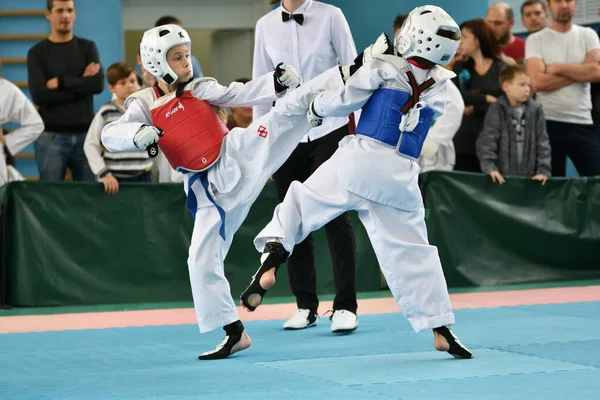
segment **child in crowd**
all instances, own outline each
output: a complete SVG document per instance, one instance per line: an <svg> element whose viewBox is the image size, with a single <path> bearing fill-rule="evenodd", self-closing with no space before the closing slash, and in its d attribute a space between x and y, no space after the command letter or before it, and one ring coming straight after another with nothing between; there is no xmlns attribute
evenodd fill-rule
<svg viewBox="0 0 600 400"><path fill-rule="evenodd" d="M509 65L500 72L499 79L503 93L494 104L490 105L484 121L483 129L478 138L476 148L482 171L490 175L493 181L501 184L505 182L505 177L509 175L518 176L528 176L544 185L551 174L551 150L543 109L531 97L531 82L523 65Z"/></svg>
<svg viewBox="0 0 600 400"><path fill-rule="evenodd" d="M136 73L132 66L124 62L118 62L111 65L106 72L109 90L113 93L113 100L100 108L96 114L89 128L84 144L84 151L92 172L102 181L106 194L116 194L119 189L119 182L151 182L151 175L152 161L144 150L135 150L117 153L106 152L101 143L101 134L104 126L119 119L125 112L124 103L127 97L139 90L138 82Z"/></svg>

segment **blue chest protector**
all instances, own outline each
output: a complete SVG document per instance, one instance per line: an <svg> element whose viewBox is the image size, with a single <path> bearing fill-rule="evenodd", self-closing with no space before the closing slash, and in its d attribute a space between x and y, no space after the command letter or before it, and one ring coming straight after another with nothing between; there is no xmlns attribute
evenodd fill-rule
<svg viewBox="0 0 600 400"><path fill-rule="evenodd" d="M417 159L420 155L423 144L435 115L434 110L428 106L421 109L417 126L410 132L401 132L399 126L403 115L402 108L412 98L410 93L398 89L382 88L373 92L370 98L363 107L359 123L356 129L356 134L369 137L395 147L399 153L413 159Z"/></svg>

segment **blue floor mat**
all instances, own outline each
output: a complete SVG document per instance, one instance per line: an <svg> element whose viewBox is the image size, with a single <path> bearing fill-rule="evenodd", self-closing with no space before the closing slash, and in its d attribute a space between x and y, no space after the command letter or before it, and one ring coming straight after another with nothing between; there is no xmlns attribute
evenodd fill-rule
<svg viewBox="0 0 600 400"><path fill-rule="evenodd" d="M196 359L197 355L212 348L221 341L223 332L218 330L201 336L195 325L11 334L0 335L0 399L232 399L436 399L591 399L600 399L600 303L575 303L570 304L461 310L456 311L455 333L477 356L472 360L455 360L447 354L433 351L431 332L414 333L401 314L360 315L360 327L352 334L339 336L331 333L329 319L321 318L318 326L301 331L283 331L281 321L258 321L245 323L254 345L249 349L226 360L203 362Z"/></svg>

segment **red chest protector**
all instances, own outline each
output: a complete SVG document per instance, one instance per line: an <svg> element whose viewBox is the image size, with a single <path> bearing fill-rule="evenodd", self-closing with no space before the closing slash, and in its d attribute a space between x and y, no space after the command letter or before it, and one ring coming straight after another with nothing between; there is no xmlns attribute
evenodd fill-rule
<svg viewBox="0 0 600 400"><path fill-rule="evenodd" d="M223 139L229 132L228 128L222 122L212 108L210 104L193 96L188 89L179 97L175 97L161 105L156 107L151 110L153 125L161 128L165 133L157 143L173 169L181 171L199 172L208 168L216 162L220 155Z"/></svg>

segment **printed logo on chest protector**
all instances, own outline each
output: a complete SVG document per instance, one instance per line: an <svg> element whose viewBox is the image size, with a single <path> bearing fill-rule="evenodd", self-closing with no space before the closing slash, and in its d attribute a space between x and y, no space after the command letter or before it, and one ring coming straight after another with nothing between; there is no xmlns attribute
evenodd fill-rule
<svg viewBox="0 0 600 400"><path fill-rule="evenodd" d="M182 105L180 101L178 101L178 105L166 113L165 117L168 118L174 114L180 109L183 111L185 110L184 106Z"/></svg>
<svg viewBox="0 0 600 400"><path fill-rule="evenodd" d="M263 126L261 124L257 130L257 133L258 131L260 137L265 138L268 136L268 132L266 128Z"/></svg>

